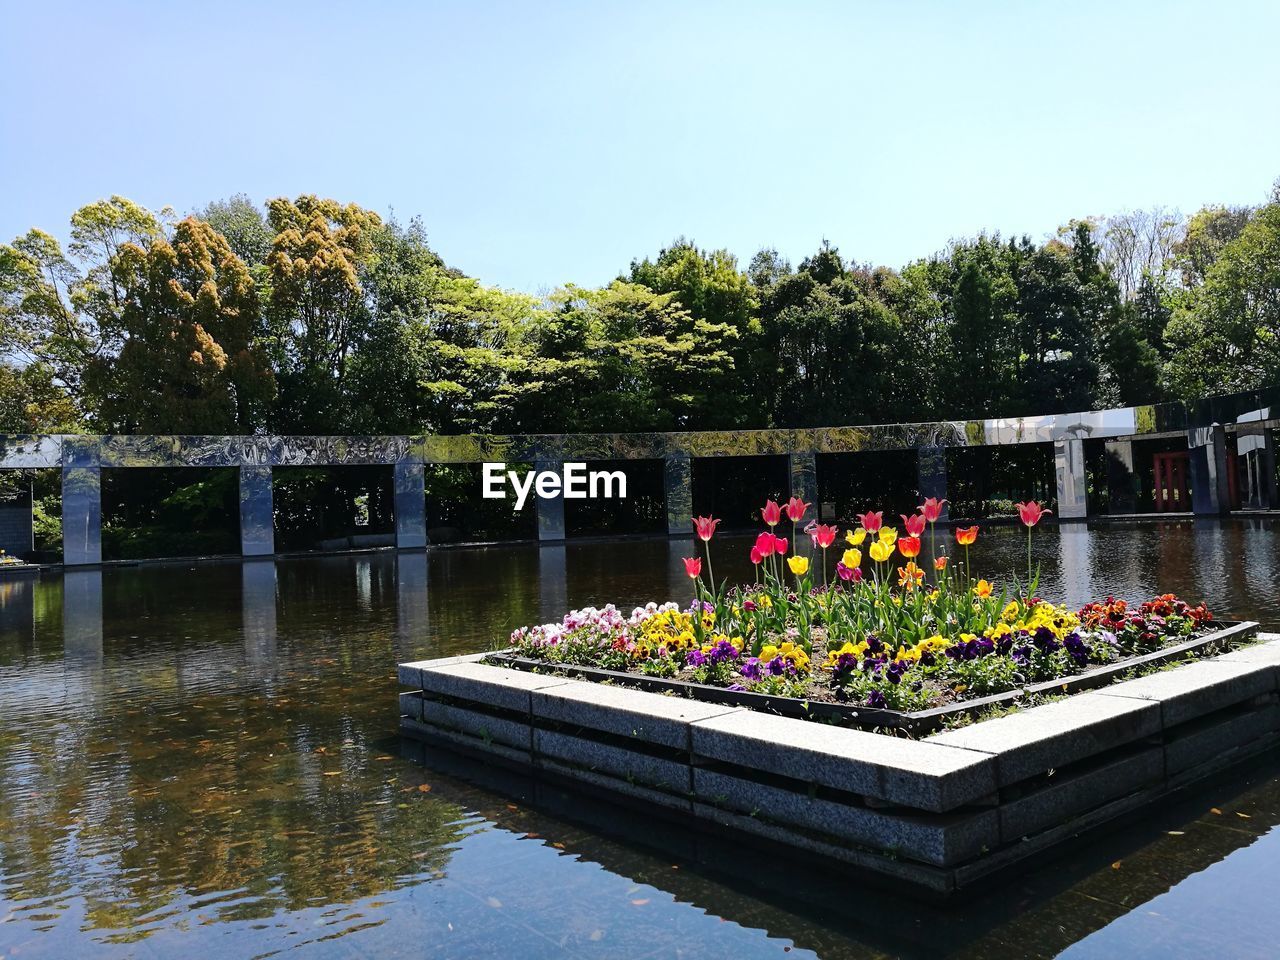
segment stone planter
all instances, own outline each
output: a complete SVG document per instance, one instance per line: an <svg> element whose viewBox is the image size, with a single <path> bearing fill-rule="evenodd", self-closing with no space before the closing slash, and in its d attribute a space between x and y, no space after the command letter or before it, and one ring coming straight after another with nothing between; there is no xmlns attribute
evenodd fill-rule
<svg viewBox="0 0 1280 960"><path fill-rule="evenodd" d="M496 665L482 655L400 665L402 733L628 799L652 811L840 863L942 897L1280 742L1280 636L1265 635L1259 644L920 739L876 733L720 703ZM1257 626L1233 627L1235 638Z"/></svg>

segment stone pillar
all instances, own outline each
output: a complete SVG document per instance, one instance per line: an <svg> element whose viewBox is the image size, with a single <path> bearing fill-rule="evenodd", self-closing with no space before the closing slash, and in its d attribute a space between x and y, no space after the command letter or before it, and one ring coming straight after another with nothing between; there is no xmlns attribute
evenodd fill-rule
<svg viewBox="0 0 1280 960"><path fill-rule="evenodd" d="M796 497L801 497L806 503L818 504L818 490L816 460L816 452L799 452L790 454L790 495ZM808 516L817 516L815 512Z"/></svg>
<svg viewBox="0 0 1280 960"><path fill-rule="evenodd" d="M565 539L564 499L562 489L554 497L544 498L536 495L536 486L535 493L538 527L538 536L540 541L558 542ZM563 464L558 460L537 460L534 464L534 471L549 471L562 472Z"/></svg>
<svg viewBox="0 0 1280 960"><path fill-rule="evenodd" d="M274 555L274 532L272 470L270 465L241 465L239 483L240 503L240 535L242 556L249 557Z"/></svg>
<svg viewBox="0 0 1280 960"><path fill-rule="evenodd" d="M1241 426L1236 435L1237 462L1244 465L1244 483L1240 495L1242 506L1252 509L1273 509L1276 505L1276 467L1273 430L1252 426Z"/></svg>
<svg viewBox="0 0 1280 960"><path fill-rule="evenodd" d="M63 442L62 491L63 523L63 558L65 566L76 566L101 563L101 538L100 453L97 439L85 437L66 437Z"/></svg>
<svg viewBox="0 0 1280 960"><path fill-rule="evenodd" d="M1079 438L1066 438L1055 441L1054 447L1058 509L1057 516L1061 519L1084 519L1088 516L1087 495L1087 473L1085 468L1084 441Z"/></svg>
<svg viewBox="0 0 1280 960"><path fill-rule="evenodd" d="M1105 442L1107 480L1110 505L1109 512L1113 514L1131 514L1137 512L1138 498L1137 479L1134 469L1133 441L1117 441Z"/></svg>
<svg viewBox="0 0 1280 960"><path fill-rule="evenodd" d="M1197 515L1222 515L1229 512L1230 506L1227 467L1225 430L1219 423L1205 427L1193 427L1188 430L1188 440L1190 456L1190 480L1192 491L1192 510Z"/></svg>
<svg viewBox="0 0 1280 960"><path fill-rule="evenodd" d="M1272 509L1280 508L1280 490L1278 486L1277 465L1275 446L1275 429L1265 429L1263 435L1265 444L1262 457L1263 481L1263 487L1266 497L1265 508Z"/></svg>
<svg viewBox="0 0 1280 960"><path fill-rule="evenodd" d="M396 531L396 548L401 549L419 549L427 546L425 492L425 465L419 462L397 461L394 465L394 511Z"/></svg>
<svg viewBox="0 0 1280 960"><path fill-rule="evenodd" d="M947 500L947 474L946 447L922 447L917 449L917 480L918 490L921 500L932 497L941 500ZM939 520L945 521L949 520L949 505L945 504Z"/></svg>
<svg viewBox="0 0 1280 960"><path fill-rule="evenodd" d="M668 534L674 536L688 533L691 528L691 522L693 511L692 488L692 460L688 455L676 454L665 457L665 500Z"/></svg>

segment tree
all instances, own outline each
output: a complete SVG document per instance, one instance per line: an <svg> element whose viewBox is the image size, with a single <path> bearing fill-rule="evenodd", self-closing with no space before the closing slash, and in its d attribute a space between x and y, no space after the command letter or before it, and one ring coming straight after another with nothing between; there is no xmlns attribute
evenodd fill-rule
<svg viewBox="0 0 1280 960"><path fill-rule="evenodd" d="M707 401L679 416L690 428L712 429L744 425L756 416L757 393L749 387L760 332L756 289L746 274L739 270L736 258L726 250L704 251L682 237L652 259L633 260L627 280L661 294L672 294L683 311L680 328L667 330L663 335L675 340L686 339L713 357L725 351L732 363L711 362L700 371L704 379L695 388Z"/></svg>
<svg viewBox="0 0 1280 960"><path fill-rule="evenodd" d="M58 405L70 404L87 415L83 378L89 365L98 358L114 356L120 348L118 321L124 295L118 267L123 249L144 246L164 236L161 223L152 213L124 198L116 196L81 208L71 216L69 257L55 238L36 228L0 249L0 359L19 368L34 364L48 381L47 388L63 396Z"/></svg>
<svg viewBox="0 0 1280 960"><path fill-rule="evenodd" d="M520 365L508 345L530 321L535 305L534 298L490 288L447 267L429 247L421 223L415 220L405 228L393 221L374 234L375 257L365 283L371 318L368 336L353 359L350 389L358 429L374 432L480 432L498 428L510 414L501 397L511 372Z"/></svg>
<svg viewBox="0 0 1280 960"><path fill-rule="evenodd" d="M1251 207L1231 207L1214 205L1202 208L1187 222L1183 237L1173 246L1174 261L1181 273L1183 287L1194 289L1204 283L1210 269L1223 249L1240 235L1256 211Z"/></svg>
<svg viewBox="0 0 1280 960"><path fill-rule="evenodd" d="M826 242L794 272L779 277L763 292L761 322L763 340L768 344L778 370L759 392L769 403L771 422L787 427L876 422L896 418L895 368L908 360L898 352L900 325L893 311L870 292L870 273L847 267L837 249Z"/></svg>
<svg viewBox="0 0 1280 960"><path fill-rule="evenodd" d="M694 322L671 294L659 294L642 285L619 280L600 290L569 286L554 292L543 309L539 310L515 346L521 358L506 392L516 418L516 428L524 432L681 430L693 428L700 413L715 403L710 391L727 379L734 362L729 352L712 337L711 325Z"/></svg>
<svg viewBox="0 0 1280 960"><path fill-rule="evenodd" d="M1158 206L1147 210L1133 210L1107 217L1099 224L1102 260L1117 284L1121 298L1127 301L1136 296L1146 277L1162 283L1173 263L1175 250L1184 232L1184 219L1178 211Z"/></svg>
<svg viewBox="0 0 1280 960"><path fill-rule="evenodd" d="M197 216L208 224L224 238L234 253L251 268L264 264L272 249L273 234L261 209L246 194L236 194L226 199L214 201L207 205Z"/></svg>
<svg viewBox="0 0 1280 960"><path fill-rule="evenodd" d="M281 197L268 202L268 222L275 235L267 264L267 317L279 392L274 424L276 430L299 432L344 432L350 428L351 412L346 382L350 361L367 334L371 317L361 280L372 269L375 250L374 235L383 227L380 217L357 206L304 195L293 202Z"/></svg>
<svg viewBox="0 0 1280 960"><path fill-rule="evenodd" d="M1189 399L1213 393L1251 389L1280 380L1280 198L1254 213L1236 237L1219 248L1199 283L1177 300L1166 334L1170 352L1165 373L1175 394ZM1214 214L1218 227L1222 227L1221 216ZM1224 227L1217 236L1230 232Z"/></svg>
<svg viewBox="0 0 1280 960"><path fill-rule="evenodd" d="M131 242L118 246L109 268L118 289L115 315L104 319L104 335L121 346L114 354L95 357L87 368L86 391L99 423L106 430L124 432L248 433L263 423L275 382L260 346L260 317L255 285L247 267L210 224L190 216L176 225L172 239L154 238L144 247Z"/></svg>

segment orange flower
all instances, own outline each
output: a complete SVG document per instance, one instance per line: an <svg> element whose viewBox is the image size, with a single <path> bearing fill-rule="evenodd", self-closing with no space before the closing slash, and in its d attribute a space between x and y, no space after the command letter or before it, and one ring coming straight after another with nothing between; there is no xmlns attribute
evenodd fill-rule
<svg viewBox="0 0 1280 960"><path fill-rule="evenodd" d="M948 556L940 556L935 559L934 564L935 570L940 571L945 570L948 562Z"/></svg>
<svg viewBox="0 0 1280 960"><path fill-rule="evenodd" d="M991 596L993 585L984 579L980 579L977 584L973 587L973 592L980 598L985 599Z"/></svg>
<svg viewBox="0 0 1280 960"><path fill-rule="evenodd" d="M956 539L959 544L965 546L971 545L976 541L979 530L979 526L975 525L967 528L956 528L955 533Z"/></svg>
<svg viewBox="0 0 1280 960"><path fill-rule="evenodd" d="M898 581L899 585L909 590L913 589L922 582L925 572L912 561L905 567L899 567L898 570L899 577Z"/></svg>
<svg viewBox="0 0 1280 960"><path fill-rule="evenodd" d="M918 556L921 548L921 542L917 537L911 536L899 538L897 542L898 549L904 558L910 559Z"/></svg>

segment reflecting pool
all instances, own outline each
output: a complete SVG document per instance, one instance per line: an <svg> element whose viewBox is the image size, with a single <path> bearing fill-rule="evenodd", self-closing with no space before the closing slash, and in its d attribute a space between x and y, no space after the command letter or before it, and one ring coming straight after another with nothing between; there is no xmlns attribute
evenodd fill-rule
<svg viewBox="0 0 1280 960"><path fill-rule="evenodd" d="M1072 849L1028 874L940 909L876 892L857 878L764 861L753 850L443 753L429 752L396 736L396 662L495 647L515 625L559 616L567 606L686 597L688 541L632 540L543 547L528 545L249 562L157 564L0 581L0 957L657 957L1274 957L1280 937L1280 757L1267 758ZM1221 618L1251 618L1280 630L1280 529L1268 520L1040 528L1033 544L1046 596L1075 604L1108 594L1138 599L1169 590L1208 603ZM1024 532L1013 527L984 530L972 554L973 571L1008 576L1025 566ZM717 539L716 573L743 578L749 537Z"/></svg>

